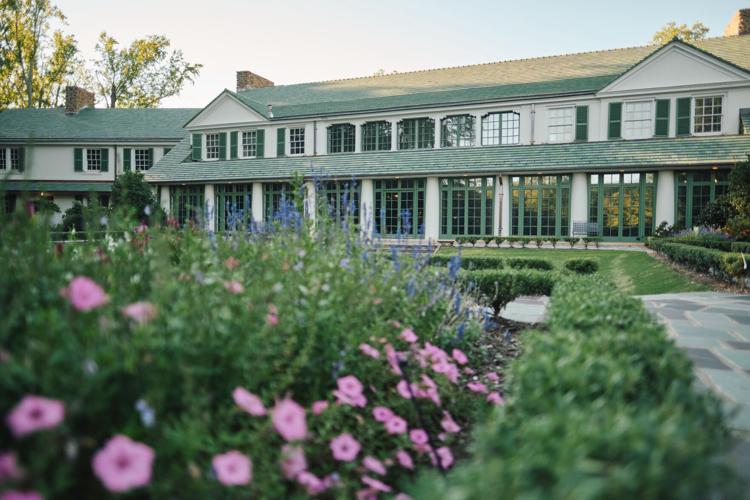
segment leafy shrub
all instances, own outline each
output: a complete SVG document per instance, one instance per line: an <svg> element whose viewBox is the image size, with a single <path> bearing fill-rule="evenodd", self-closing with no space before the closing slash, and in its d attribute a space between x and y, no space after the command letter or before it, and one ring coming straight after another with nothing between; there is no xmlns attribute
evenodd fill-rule
<svg viewBox="0 0 750 500"><path fill-rule="evenodd" d="M455 262L460 263L461 268L469 270L488 269L502 269L504 266L504 259L492 256L460 256L438 255L434 255L429 258L429 263L433 265L448 266Z"/></svg>
<svg viewBox="0 0 750 500"><path fill-rule="evenodd" d="M662 221L659 225L654 231L654 235L657 237L665 237L673 235L676 229L666 221Z"/></svg>
<svg viewBox="0 0 750 500"><path fill-rule="evenodd" d="M567 269L580 274L589 274L594 273L598 271L598 261L591 259L570 259L565 262L564 267Z"/></svg>
<svg viewBox="0 0 750 500"><path fill-rule="evenodd" d="M541 248L544 242L544 239L542 238L536 238L535 237L534 242L537 247L537 248Z"/></svg>
<svg viewBox="0 0 750 500"><path fill-rule="evenodd" d="M113 184L111 200L112 208L131 212L138 220L148 220L149 215L157 210L158 204L152 189L145 181L142 173L134 171L129 171L118 176Z"/></svg>
<svg viewBox="0 0 750 500"><path fill-rule="evenodd" d="M719 278L730 281L736 279L743 285L742 277L750 274L744 267L744 262L740 253L725 252L720 250L659 239L650 239L649 244L653 249L674 261L699 272L711 274Z"/></svg>
<svg viewBox="0 0 750 500"><path fill-rule="evenodd" d="M579 240L579 238L577 237L563 237L565 238L561 238L570 245L570 249L571 247L572 249Z"/></svg>
<svg viewBox="0 0 750 500"><path fill-rule="evenodd" d="M728 220L735 216L736 212L730 202L728 196L720 196L706 205L700 213L697 222L702 226L717 229L724 228L727 224Z"/></svg>
<svg viewBox="0 0 750 500"><path fill-rule="evenodd" d="M556 246L559 240L559 238L555 237L549 237L548 240L554 249Z"/></svg>
<svg viewBox="0 0 750 500"><path fill-rule="evenodd" d="M750 255L750 242L732 242L731 245L730 250L733 252L742 252L746 254Z"/></svg>
<svg viewBox="0 0 750 500"><path fill-rule="evenodd" d="M729 220L727 224L727 231L736 238L741 241L750 241L750 216L743 217L741 216L736 216Z"/></svg>
<svg viewBox="0 0 750 500"><path fill-rule="evenodd" d="M525 237L521 236L523 237L517 237L517 242L520 244L521 248L524 248L530 243L531 239L530 237Z"/></svg>
<svg viewBox="0 0 750 500"><path fill-rule="evenodd" d="M729 467L721 460L731 444L724 411L714 395L694 390L691 362L672 343L636 298L625 296L611 285L593 277L573 277L559 280L552 295L548 321L549 331L527 333L523 356L513 363L506 403L476 434L472 461L441 478L435 474L424 474L414 493L414 498L567 498L594 499L734 497L739 494L739 484Z"/></svg>
<svg viewBox="0 0 750 500"><path fill-rule="evenodd" d="M522 295L549 295L554 285L554 278L552 273L535 270L485 270L468 271L462 272L459 276L462 282L470 286L475 286L483 301L493 309L496 318L502 310L509 302Z"/></svg>
<svg viewBox="0 0 750 500"><path fill-rule="evenodd" d="M508 267L516 269L528 269L549 270L553 270L553 264L548 260L540 258L507 258L505 261Z"/></svg>
<svg viewBox="0 0 750 500"><path fill-rule="evenodd" d="M724 251L730 251L733 240L729 235L720 232L706 231L695 234L693 231L663 240L671 242L716 249Z"/></svg>

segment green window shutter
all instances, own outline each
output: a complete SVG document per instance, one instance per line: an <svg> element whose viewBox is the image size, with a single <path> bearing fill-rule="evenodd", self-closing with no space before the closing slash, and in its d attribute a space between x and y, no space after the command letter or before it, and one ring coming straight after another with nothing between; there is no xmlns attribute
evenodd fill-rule
<svg viewBox="0 0 750 500"><path fill-rule="evenodd" d="M109 149L107 148L102 148L101 151L101 167L100 171L103 172L108 172L108 163Z"/></svg>
<svg viewBox="0 0 750 500"><path fill-rule="evenodd" d="M277 131L277 156L281 157L285 155L285 138L286 128L278 128Z"/></svg>
<svg viewBox="0 0 750 500"><path fill-rule="evenodd" d="M588 114L589 106L576 106L576 129L575 140L584 142L588 141Z"/></svg>
<svg viewBox="0 0 750 500"><path fill-rule="evenodd" d="M131 170L131 150L130 148L126 148L124 149L123 150L123 171L127 172Z"/></svg>
<svg viewBox="0 0 750 500"><path fill-rule="evenodd" d="M223 132L219 134L219 160L227 159L227 132Z"/></svg>
<svg viewBox="0 0 750 500"><path fill-rule="evenodd" d="M260 158L264 157L264 138L265 134L263 129L261 129L256 131L256 157Z"/></svg>
<svg viewBox="0 0 750 500"><path fill-rule="evenodd" d="M202 158L202 134L194 133L192 136L192 161L200 161Z"/></svg>
<svg viewBox="0 0 750 500"><path fill-rule="evenodd" d="M154 150L153 148L149 148L148 153L148 161L149 169L153 166L154 162Z"/></svg>
<svg viewBox="0 0 750 500"><path fill-rule="evenodd" d="M670 99L663 99L661 100L656 100L655 127L655 131L654 135L657 137L667 137L669 134L669 123L670 103Z"/></svg>
<svg viewBox="0 0 750 500"><path fill-rule="evenodd" d="M18 166L18 171L22 173L25 169L25 150L24 146L19 148L18 157L19 161Z"/></svg>
<svg viewBox="0 0 750 500"><path fill-rule="evenodd" d="M621 102L613 102L609 104L609 113L608 136L609 139L621 139L622 104Z"/></svg>
<svg viewBox="0 0 750 500"><path fill-rule="evenodd" d="M74 151L74 171L77 172L82 172L83 170L83 152L82 148L75 148Z"/></svg>
<svg viewBox="0 0 750 500"><path fill-rule="evenodd" d="M230 158L235 160L238 156L238 132L233 130L230 134Z"/></svg>
<svg viewBox="0 0 750 500"><path fill-rule="evenodd" d="M681 136L690 135L691 131L690 121L691 109L691 100L690 96L685 98L678 98L676 101L676 135Z"/></svg>

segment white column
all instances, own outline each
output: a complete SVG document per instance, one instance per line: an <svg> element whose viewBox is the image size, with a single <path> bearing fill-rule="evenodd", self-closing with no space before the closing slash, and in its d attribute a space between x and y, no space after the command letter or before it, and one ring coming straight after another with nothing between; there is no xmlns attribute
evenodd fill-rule
<svg viewBox="0 0 750 500"><path fill-rule="evenodd" d="M500 236L499 229L501 225L501 205L505 196L505 189L508 189L503 185L501 185L502 179L500 176L495 176L494 180L495 186L493 201L493 223L492 234L495 236Z"/></svg>
<svg viewBox="0 0 750 500"><path fill-rule="evenodd" d="M675 184L674 171L670 170L658 171L657 178L656 206L655 213L655 225L658 226L661 222L666 221L669 225L673 225L675 221Z"/></svg>
<svg viewBox="0 0 750 500"><path fill-rule="evenodd" d="M362 179L361 182L360 213L360 227L362 235L366 237L372 237L374 230L374 187L372 179Z"/></svg>
<svg viewBox="0 0 750 500"><path fill-rule="evenodd" d="M501 178L503 189L501 216L502 217L501 236L510 236L511 197L511 180L510 176L504 175Z"/></svg>
<svg viewBox="0 0 750 500"><path fill-rule="evenodd" d="M391 142L391 151L396 151L398 148L398 120L393 120L391 123L391 135L392 133Z"/></svg>
<svg viewBox="0 0 750 500"><path fill-rule="evenodd" d="M427 177L426 181L425 196L425 237L427 240L436 241L439 239L440 222L440 196L439 179L436 177Z"/></svg>
<svg viewBox="0 0 750 500"><path fill-rule="evenodd" d="M216 231L215 218L215 198L214 194L215 192L213 184L206 184L204 188L204 207L205 227L210 231Z"/></svg>
<svg viewBox="0 0 750 500"><path fill-rule="evenodd" d="M572 223L581 222L588 222L588 188L587 184L586 173L577 172L572 175L571 196L571 219L570 217L571 226L565 231L561 230L561 234L572 235Z"/></svg>
<svg viewBox="0 0 750 500"><path fill-rule="evenodd" d="M434 121L434 148L438 150L441 146L441 116L433 116L431 117Z"/></svg>
<svg viewBox="0 0 750 500"><path fill-rule="evenodd" d="M316 217L316 194L315 183L312 181L305 181L305 197L304 206L305 214L310 220L315 221Z"/></svg>
<svg viewBox="0 0 750 500"><path fill-rule="evenodd" d="M161 185L161 194L159 202L162 208L167 215L171 215L170 212L170 186L166 185Z"/></svg>
<svg viewBox="0 0 750 500"><path fill-rule="evenodd" d="M475 142L475 146L481 146L482 142L481 141L482 137L481 136L481 114L476 114L472 116L474 116L475 124L474 122Z"/></svg>
<svg viewBox="0 0 750 500"><path fill-rule="evenodd" d="M256 182L252 184L251 211L253 220L257 223L263 222L264 213L263 215L263 186L261 182Z"/></svg>
<svg viewBox="0 0 750 500"><path fill-rule="evenodd" d="M361 152L361 144L362 130L362 126L364 122L354 122L353 124L355 127L355 141L354 152L357 153Z"/></svg>

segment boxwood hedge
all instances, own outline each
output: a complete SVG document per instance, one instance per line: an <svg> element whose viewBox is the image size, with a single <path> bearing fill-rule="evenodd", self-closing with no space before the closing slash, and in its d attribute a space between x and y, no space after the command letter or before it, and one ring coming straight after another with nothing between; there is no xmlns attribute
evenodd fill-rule
<svg viewBox="0 0 750 500"><path fill-rule="evenodd" d="M483 269L485 270L463 271L458 278L467 285L475 286L481 297L486 303L494 309L495 318L500 312L509 302L522 295L550 295L554 286L555 274L538 270L529 269L511 270L497 270Z"/></svg>
<svg viewBox="0 0 750 500"><path fill-rule="evenodd" d="M537 258L505 258L497 256L461 256L460 261L462 269L470 270L489 269L501 269L508 267L515 269L529 269L552 270L554 265L548 260ZM457 256L441 255L435 255L430 258L430 264L435 265L447 266Z"/></svg>
<svg viewBox="0 0 750 500"><path fill-rule="evenodd" d="M598 271L598 261L591 259L571 259L566 261L564 265L565 268L580 274L589 274L594 273Z"/></svg>

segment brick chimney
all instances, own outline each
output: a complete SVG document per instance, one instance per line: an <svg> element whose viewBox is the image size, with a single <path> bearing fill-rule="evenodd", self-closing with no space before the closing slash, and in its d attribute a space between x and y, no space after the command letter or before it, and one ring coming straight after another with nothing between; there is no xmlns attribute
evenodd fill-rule
<svg viewBox="0 0 750 500"><path fill-rule="evenodd" d="M248 71L237 71L236 76L236 90L240 91L248 89L270 87L275 86L273 82L263 77Z"/></svg>
<svg viewBox="0 0 750 500"><path fill-rule="evenodd" d="M726 27L724 32L724 36L733 36L750 34L750 7L745 9L741 9L735 12L735 13Z"/></svg>
<svg viewBox="0 0 750 500"><path fill-rule="evenodd" d="M66 86L65 93L65 103L66 113L76 113L84 107L89 107L93 108L95 104L95 95L85 89L75 86Z"/></svg>

